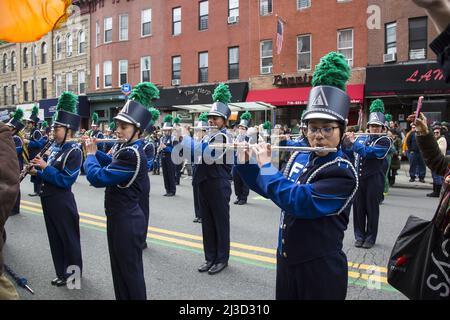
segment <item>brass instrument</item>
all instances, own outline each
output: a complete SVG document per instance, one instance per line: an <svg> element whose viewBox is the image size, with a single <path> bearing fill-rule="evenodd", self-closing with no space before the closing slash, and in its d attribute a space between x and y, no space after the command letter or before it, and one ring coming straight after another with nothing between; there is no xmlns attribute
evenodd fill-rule
<svg viewBox="0 0 450 320"><path fill-rule="evenodd" d="M22 182L23 180L29 172L33 165L30 161L23 169L20 174L19 177L20 180L18 181ZM42 157L47 151L50 148L54 141L53 139L49 139L45 145L40 151L37 155L36 157Z"/></svg>

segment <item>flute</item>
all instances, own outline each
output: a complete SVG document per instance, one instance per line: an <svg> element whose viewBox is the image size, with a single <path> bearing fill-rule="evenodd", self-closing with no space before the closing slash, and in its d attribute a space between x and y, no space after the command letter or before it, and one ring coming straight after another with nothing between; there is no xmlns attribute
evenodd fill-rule
<svg viewBox="0 0 450 320"><path fill-rule="evenodd" d="M280 151L289 151L296 152L294 151L315 152L337 152L337 148L321 147L311 147L289 146L285 146L271 145L271 149L273 150ZM222 144L219 143L215 144L210 144L209 147L216 149L226 148L227 149L249 149L249 148L254 145L248 144Z"/></svg>
<svg viewBox="0 0 450 320"><path fill-rule="evenodd" d="M111 143L109 142L116 143L125 143L128 141L125 139L111 138L107 138L99 139L93 138L92 140L96 143ZM68 142L77 142L81 143L92 138L71 138L66 140Z"/></svg>
<svg viewBox="0 0 450 320"><path fill-rule="evenodd" d="M364 133L360 132L358 133L354 133L355 136L369 135L370 137L370 135L377 136L385 136L388 134L386 133Z"/></svg>

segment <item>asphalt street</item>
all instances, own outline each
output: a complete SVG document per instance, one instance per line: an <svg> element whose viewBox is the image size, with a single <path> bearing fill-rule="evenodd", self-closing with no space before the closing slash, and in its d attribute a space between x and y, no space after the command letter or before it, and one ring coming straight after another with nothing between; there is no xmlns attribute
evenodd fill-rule
<svg viewBox="0 0 450 320"><path fill-rule="evenodd" d="M202 248L201 225L192 221L194 217L192 189L190 177L183 176L176 196L171 198L163 197L164 192L162 176L150 175L151 183L150 206L150 223L147 240L149 248L144 251L144 266L148 298L153 300L168 299L221 299L225 300L242 299L275 299L275 254L280 210L270 201L251 192L247 205L239 206L231 204L231 256L229 267L217 275L200 274L196 269L204 260ZM39 198L27 196L33 190L28 178L22 184L21 214L10 218L6 223L7 241L4 249L5 261L14 271L26 278L35 292L35 296L21 289L17 289L22 299L114 299L106 235L106 221L103 204L105 191L90 186L85 177L80 176L73 188L80 215L82 252L84 267L81 289L57 288L49 284L55 275ZM388 285L386 279L386 267L388 258L396 238L411 214L430 219L438 202L437 198L426 198L428 190L393 188L382 205L377 245L370 250L354 247L353 227L351 221L345 236L344 247L349 263L349 285L347 299L406 299L403 295Z"/></svg>

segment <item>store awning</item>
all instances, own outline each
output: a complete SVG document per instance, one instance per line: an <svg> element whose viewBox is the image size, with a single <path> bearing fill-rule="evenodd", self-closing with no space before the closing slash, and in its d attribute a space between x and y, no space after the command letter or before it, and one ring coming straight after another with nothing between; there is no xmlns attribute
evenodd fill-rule
<svg viewBox="0 0 450 320"><path fill-rule="evenodd" d="M234 112L257 111L268 111L273 110L276 106L263 102L241 102L237 103L229 103L228 105L231 111ZM195 105L175 105L172 107L176 108L186 110L191 113L195 113L210 112L212 104L197 104Z"/></svg>
<svg viewBox="0 0 450 320"><path fill-rule="evenodd" d="M304 87L302 88L287 88L263 90L255 90L249 91L247 97L246 102L264 102L271 105L276 106L287 106L306 105L308 102L309 93L312 87ZM364 98L364 84L356 84L352 85L347 85L347 92L351 99L351 103L362 103Z"/></svg>

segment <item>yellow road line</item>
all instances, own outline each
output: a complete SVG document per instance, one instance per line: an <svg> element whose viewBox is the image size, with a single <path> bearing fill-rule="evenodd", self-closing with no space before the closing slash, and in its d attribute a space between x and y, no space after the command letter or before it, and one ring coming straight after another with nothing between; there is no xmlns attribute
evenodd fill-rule
<svg viewBox="0 0 450 320"><path fill-rule="evenodd" d="M173 238L162 235L151 233L147 233L148 238L154 239L177 244L199 249L203 249L203 244L180 239ZM106 217L90 214L80 212L80 222L97 226L102 228L106 228ZM276 264L276 258L258 255L234 250L230 250L230 255L238 257L243 257L248 259L260 261L273 264ZM181 238L185 238L202 241L202 237L174 231L153 227L149 227L148 230L168 235L177 236ZM276 250L231 242L230 246L251 251L258 251L270 254L276 254ZM387 269L379 266L348 262L348 267L367 271L370 270L387 273ZM353 278L359 278L367 280L375 280L380 282L387 283L387 278L371 274L363 274L353 271L349 271L349 276ZM43 213L40 205L36 203L23 200L21 202L32 206L22 205L20 207L34 212ZM91 218L98 221L92 221L81 217Z"/></svg>

